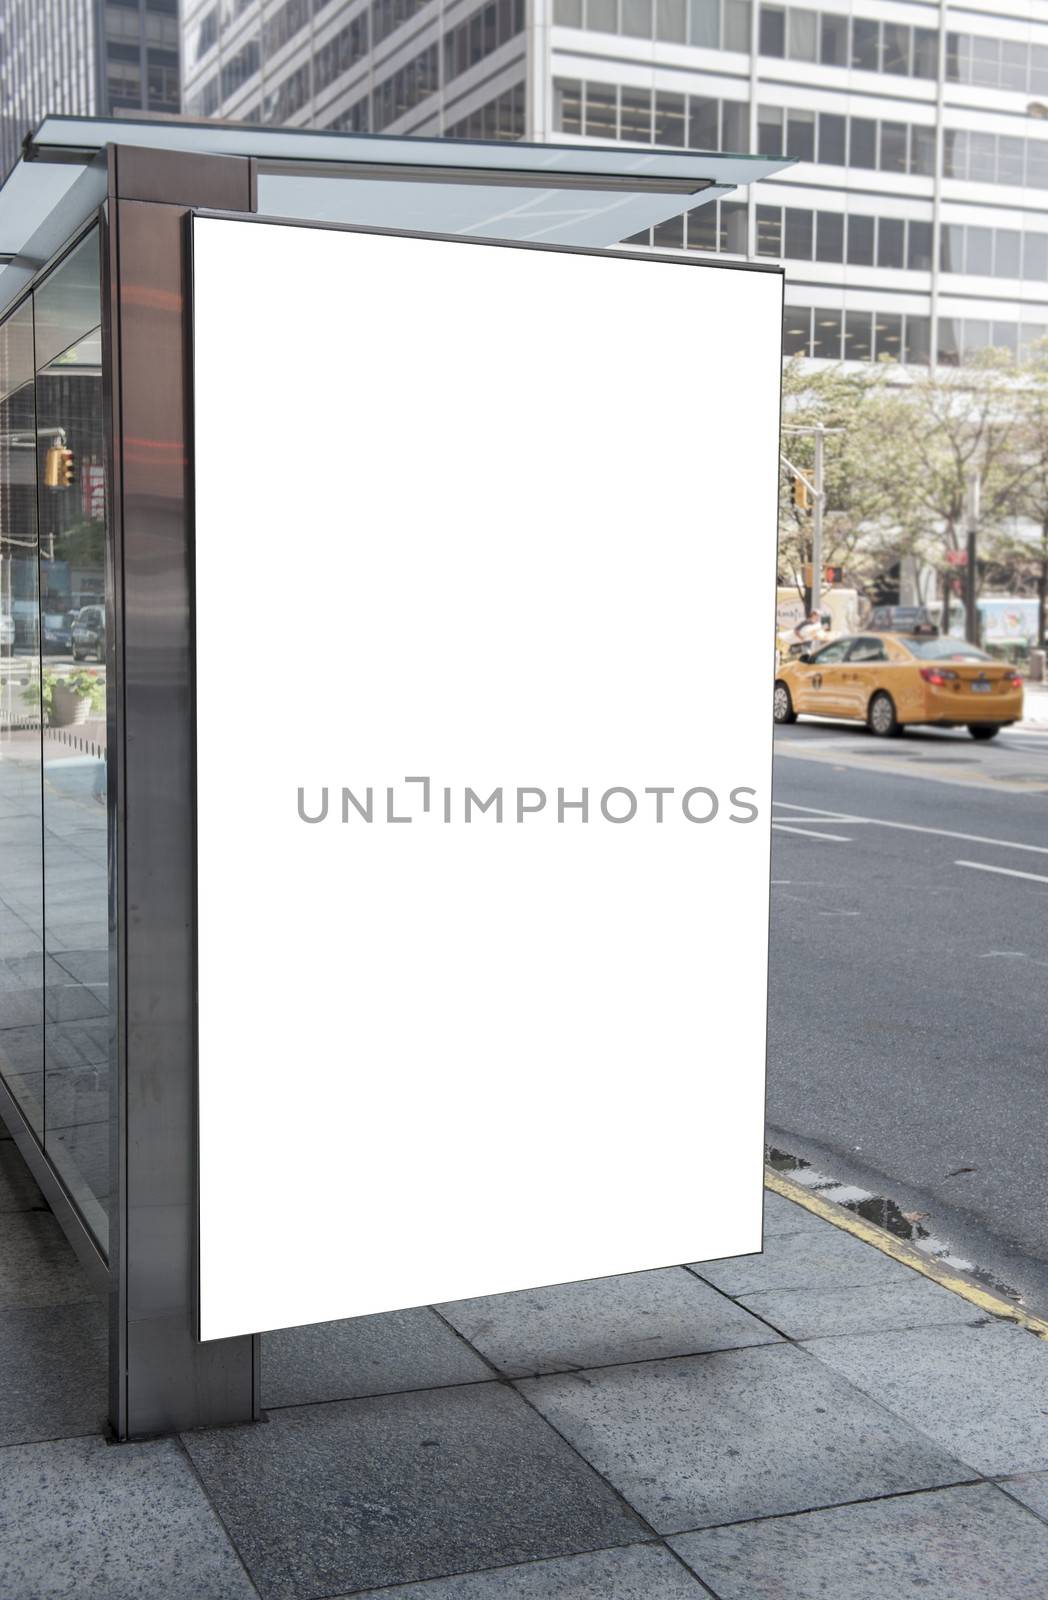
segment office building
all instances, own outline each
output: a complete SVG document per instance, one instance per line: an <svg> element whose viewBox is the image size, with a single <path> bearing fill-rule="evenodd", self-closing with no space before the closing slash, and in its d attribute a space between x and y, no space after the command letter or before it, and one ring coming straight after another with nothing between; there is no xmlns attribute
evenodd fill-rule
<svg viewBox="0 0 1048 1600"><path fill-rule="evenodd" d="M1048 10L1033 0L988 0L961 8L918 0L860 0L823 9L737 0L269 0L188 0L184 23L185 109L191 114L327 129L498 139L644 143L795 156L790 173L693 211L636 243L787 263L786 351L833 359L957 362L989 344L1020 352L1048 330Z"/></svg>
<svg viewBox="0 0 1048 1600"><path fill-rule="evenodd" d="M102 115L147 111L169 114L179 110L179 41L178 0L0 0L0 177L9 173L18 157L26 134L47 114Z"/></svg>

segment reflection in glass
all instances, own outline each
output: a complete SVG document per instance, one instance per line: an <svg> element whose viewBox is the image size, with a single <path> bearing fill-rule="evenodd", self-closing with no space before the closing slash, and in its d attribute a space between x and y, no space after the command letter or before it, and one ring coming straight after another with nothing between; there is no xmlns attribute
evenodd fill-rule
<svg viewBox="0 0 1048 1600"><path fill-rule="evenodd" d="M32 306L28 302L13 313L0 330L0 754L0 1072L32 1128L42 1137L44 1116L43 1047L43 926L41 812L40 657L36 500Z"/></svg>
<svg viewBox="0 0 1048 1600"><path fill-rule="evenodd" d="M92 233L45 281L35 296L38 322L49 331L42 358L38 340L36 392L43 703L43 838L45 955L45 1148L93 1231L106 1244L109 1188L109 1121L108 875L107 870L105 488L97 233Z"/></svg>

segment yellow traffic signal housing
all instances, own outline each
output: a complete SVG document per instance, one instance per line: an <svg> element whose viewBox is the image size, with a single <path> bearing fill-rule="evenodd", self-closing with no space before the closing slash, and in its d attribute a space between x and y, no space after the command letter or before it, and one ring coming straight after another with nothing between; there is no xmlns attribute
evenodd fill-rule
<svg viewBox="0 0 1048 1600"><path fill-rule="evenodd" d="M73 452L66 447L54 446L48 449L45 460L44 479L45 486L53 488L70 487L75 481L75 460Z"/></svg>
<svg viewBox="0 0 1048 1600"><path fill-rule="evenodd" d="M793 504L799 510L806 511L810 509L811 501L808 486L805 480L799 476L794 475L792 485Z"/></svg>

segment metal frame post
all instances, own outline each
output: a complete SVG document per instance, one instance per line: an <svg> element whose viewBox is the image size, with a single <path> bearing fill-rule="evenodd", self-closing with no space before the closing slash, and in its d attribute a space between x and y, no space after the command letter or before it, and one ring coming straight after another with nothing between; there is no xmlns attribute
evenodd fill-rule
<svg viewBox="0 0 1048 1600"><path fill-rule="evenodd" d="M104 357L108 392L111 593L110 620L110 881L115 1043L114 1148L118 1196L110 1249L111 1422L117 1438L131 1438L213 1424L250 1421L258 1415L257 1336L199 1343L197 1321L195 917L195 792L192 663L192 443L186 211L195 206L251 211L255 172L248 158L193 155L111 146L103 236Z"/></svg>

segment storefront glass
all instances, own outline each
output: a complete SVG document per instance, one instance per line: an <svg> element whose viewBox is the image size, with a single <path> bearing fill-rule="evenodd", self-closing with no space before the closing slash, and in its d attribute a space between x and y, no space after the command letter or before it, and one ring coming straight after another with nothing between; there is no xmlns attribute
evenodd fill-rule
<svg viewBox="0 0 1048 1600"><path fill-rule="evenodd" d="M3 653L0 663L0 821L4 851L0 871L0 1071L93 1234L106 1247L110 1164L107 811L106 806L106 661L105 494L98 232L93 229L5 323L0 348L5 393L0 431L0 537L2 541Z"/></svg>

